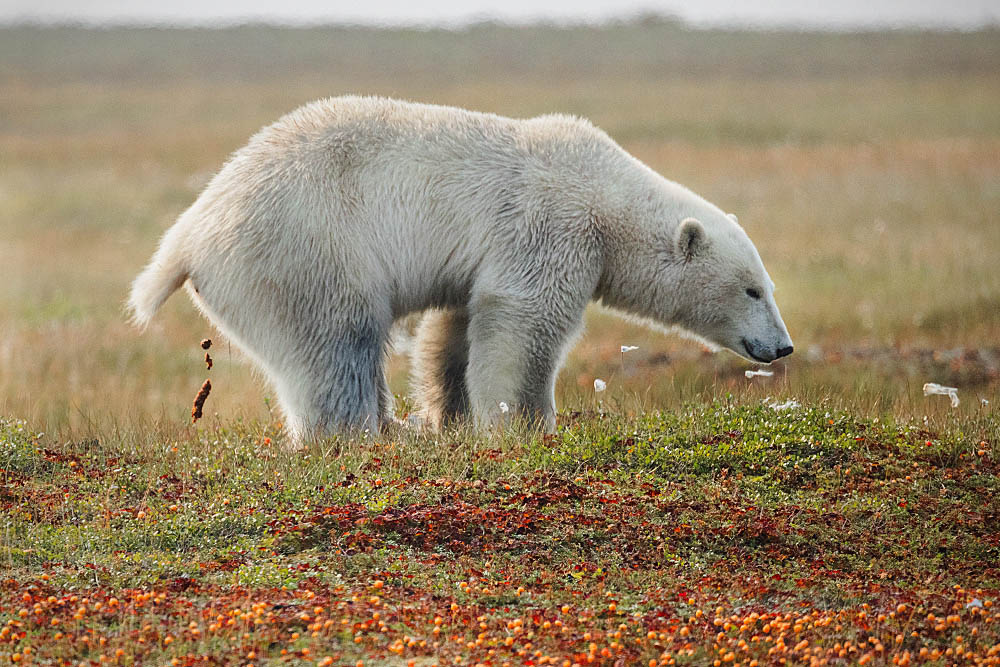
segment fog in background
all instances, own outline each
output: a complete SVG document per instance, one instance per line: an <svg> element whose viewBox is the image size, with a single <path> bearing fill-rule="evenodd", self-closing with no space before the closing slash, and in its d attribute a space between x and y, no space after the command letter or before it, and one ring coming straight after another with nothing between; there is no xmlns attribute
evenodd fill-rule
<svg viewBox="0 0 1000 667"><path fill-rule="evenodd" d="M0 22L45 22L193 24L235 23L253 21L284 23L459 24L484 20L500 20L509 22L560 21L603 21L646 13L671 15L696 25L796 26L833 29L867 27L938 27L968 29L996 23L1000 17L1000 0L762 0L751 3L726 0L664 0L657 2L637 0L506 0L499 2L484 0L429 0L418 3L407 0L334 1L300 0L279 3L261 0L179 0L169 3L139 2L126 0L7 0L0 4Z"/></svg>

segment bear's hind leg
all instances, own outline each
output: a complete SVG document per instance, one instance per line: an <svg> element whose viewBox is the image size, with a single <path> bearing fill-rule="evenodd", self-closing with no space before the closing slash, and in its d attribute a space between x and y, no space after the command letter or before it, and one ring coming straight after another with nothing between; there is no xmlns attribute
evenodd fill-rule
<svg viewBox="0 0 1000 667"><path fill-rule="evenodd" d="M445 423L463 418L469 411L469 400L466 379L469 354L468 329L469 321L467 309L429 310L422 317L416 333L412 358L412 368L417 404L424 419L437 429Z"/></svg>
<svg viewBox="0 0 1000 667"><path fill-rule="evenodd" d="M330 331L320 340L313 341L299 350L298 363L289 364L276 380L277 392L288 421L288 427L296 444L342 430L377 430L389 409L385 376L386 327L366 326L349 326Z"/></svg>

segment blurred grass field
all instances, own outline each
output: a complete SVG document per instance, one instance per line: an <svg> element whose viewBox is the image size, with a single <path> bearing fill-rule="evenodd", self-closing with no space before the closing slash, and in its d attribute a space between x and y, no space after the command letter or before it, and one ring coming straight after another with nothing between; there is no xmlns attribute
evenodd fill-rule
<svg viewBox="0 0 1000 667"><path fill-rule="evenodd" d="M669 20L650 19L597 27L475 25L457 31L351 28L108 29L0 27L0 413L53 433L73 434L158 422L169 432L184 429L192 398L206 375L197 342L213 333L182 294L171 299L150 329L141 334L126 323L122 307L129 282L148 259L159 236L194 199L212 173L261 126L311 99L347 93L381 94L519 116L558 111L586 116L655 169L739 216L779 287L776 296L798 351L767 380L746 380L745 363L726 353L708 357L696 344L646 330L596 310L559 381L560 407L592 407L597 399L626 411L734 395L749 401L771 395L908 418L953 413L945 398L920 395L926 380L959 386L961 416L993 409L1000 384L1000 113L1000 31L831 33L771 31L690 30ZM216 346L208 411L220 419L269 419L270 391L233 350ZM396 355L391 381L406 409L406 360ZM594 397L593 378L607 379L608 393ZM622 358L622 343L641 348Z"/></svg>

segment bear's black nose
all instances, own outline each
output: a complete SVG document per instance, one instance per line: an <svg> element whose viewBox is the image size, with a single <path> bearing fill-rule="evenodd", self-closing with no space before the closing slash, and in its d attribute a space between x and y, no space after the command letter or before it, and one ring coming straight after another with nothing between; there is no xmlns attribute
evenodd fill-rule
<svg viewBox="0 0 1000 667"><path fill-rule="evenodd" d="M787 347L781 348L776 351L776 358L781 358L790 355L793 351L793 346L789 346Z"/></svg>

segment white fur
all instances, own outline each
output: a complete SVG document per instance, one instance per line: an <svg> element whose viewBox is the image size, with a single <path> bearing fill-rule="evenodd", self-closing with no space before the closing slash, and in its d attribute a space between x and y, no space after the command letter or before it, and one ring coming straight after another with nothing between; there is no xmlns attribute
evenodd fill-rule
<svg viewBox="0 0 1000 667"><path fill-rule="evenodd" d="M136 321L144 325L170 293L184 282L203 313L262 369L273 384L296 440L341 428L374 427L390 418L382 361L391 325L398 317L432 307L455 313L424 328L416 343L426 396L448 394L433 387L451 374L453 400L482 424L498 420L500 403L554 425L554 379L589 301L596 299L615 309L685 330L746 356L745 340L762 352L792 345L772 299L773 286L755 249L735 220L688 190L657 175L584 120L560 115L518 120L457 109L376 98L342 97L307 104L260 131L231 159L163 238L147 269L134 282L129 303ZM751 286L763 293L759 302L745 296ZM421 352L421 339L437 341Z"/></svg>

